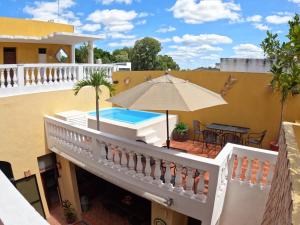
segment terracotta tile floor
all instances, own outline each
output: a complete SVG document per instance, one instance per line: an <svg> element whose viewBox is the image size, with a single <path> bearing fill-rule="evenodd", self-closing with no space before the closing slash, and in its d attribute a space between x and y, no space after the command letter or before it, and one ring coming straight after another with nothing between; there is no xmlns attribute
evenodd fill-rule
<svg viewBox="0 0 300 225"><path fill-rule="evenodd" d="M190 140L183 142L176 141L172 140L170 146L171 147L175 148L184 150L188 153L197 155L202 156L208 158L215 158L221 150L222 149L220 145L215 146L211 145L210 144L207 148L202 142L194 142L194 144L192 140Z"/></svg>

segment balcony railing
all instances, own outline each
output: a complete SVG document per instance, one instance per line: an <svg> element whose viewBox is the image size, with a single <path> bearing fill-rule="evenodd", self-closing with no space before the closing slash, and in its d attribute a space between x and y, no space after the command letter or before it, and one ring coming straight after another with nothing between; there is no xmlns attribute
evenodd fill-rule
<svg viewBox="0 0 300 225"><path fill-rule="evenodd" d="M226 191L229 179L237 179L241 182L249 182L249 187L259 184L263 191L269 186L272 178L272 169L277 157L276 153L268 154L267 151L236 145L228 144L215 159L211 159L158 147L133 141L117 136L82 127L78 127L67 122L53 117L45 116L45 123L47 143L50 150L59 154L81 167L121 187L141 196L152 200L163 199L160 203L174 210L202 221L202 225L216 225L220 219L224 203ZM257 167L257 163L261 165L266 165L267 169L261 166Z"/></svg>
<svg viewBox="0 0 300 225"><path fill-rule="evenodd" d="M41 92L45 91L58 90L69 89L73 87L76 81L88 78L91 73L100 70L105 70L110 78L114 69L114 65L104 64L26 64L22 65L16 64L4 64L0 66L0 97L22 94L29 93Z"/></svg>

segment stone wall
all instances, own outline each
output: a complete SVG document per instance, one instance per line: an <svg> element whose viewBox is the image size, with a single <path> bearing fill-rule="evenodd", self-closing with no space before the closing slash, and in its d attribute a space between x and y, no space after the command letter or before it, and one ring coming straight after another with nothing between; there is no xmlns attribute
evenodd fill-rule
<svg viewBox="0 0 300 225"><path fill-rule="evenodd" d="M295 124L284 122L281 132L279 143L279 153L277 163L275 169L271 187L263 218L262 225L296 225L300 224L300 217L299 213L300 209L300 181L299 177L300 175L299 171L300 165L300 155L299 148L297 143L297 139L294 132L294 126L300 126Z"/></svg>

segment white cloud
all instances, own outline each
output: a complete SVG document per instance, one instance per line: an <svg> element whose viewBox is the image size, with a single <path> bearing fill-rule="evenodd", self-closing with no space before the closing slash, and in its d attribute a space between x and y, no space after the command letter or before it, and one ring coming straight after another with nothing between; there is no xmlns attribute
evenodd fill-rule
<svg viewBox="0 0 300 225"><path fill-rule="evenodd" d="M144 18L149 16L153 14L145 12L144 12L142 12L138 14L138 18Z"/></svg>
<svg viewBox="0 0 300 225"><path fill-rule="evenodd" d="M256 23L261 22L262 18L262 16L260 15L252 15L254 16L247 17L246 21L249 22L255 22Z"/></svg>
<svg viewBox="0 0 300 225"><path fill-rule="evenodd" d="M280 12L275 15L267 16L266 19L267 22L273 24L284 24L288 23L288 21L292 19L292 14L290 13L284 12Z"/></svg>
<svg viewBox="0 0 300 225"><path fill-rule="evenodd" d="M268 26L264 24L256 23L254 24L253 24L256 29L263 31L271 30L272 29Z"/></svg>
<svg viewBox="0 0 300 225"><path fill-rule="evenodd" d="M75 26L80 26L81 22L78 16L72 11L69 9L75 5L75 0L60 0L60 14L58 18L58 6L57 1L52 0L54 1L34 1L33 4L27 5L23 8L23 12L32 16L33 19L46 21L50 20L54 20L56 22L71 24Z"/></svg>
<svg viewBox="0 0 300 225"><path fill-rule="evenodd" d="M108 5L112 3L120 3L131 4L132 2L132 0L99 0L97 1L105 5Z"/></svg>
<svg viewBox="0 0 300 225"><path fill-rule="evenodd" d="M123 40L119 42L112 42L108 44L110 47L130 47L134 46L136 39L132 40Z"/></svg>
<svg viewBox="0 0 300 225"><path fill-rule="evenodd" d="M300 4L300 0L288 0L288 1L293 3Z"/></svg>
<svg viewBox="0 0 300 225"><path fill-rule="evenodd" d="M232 43L232 39L227 36L225 36L214 34L206 34L194 35L186 34L181 37L177 36L175 36L173 37L173 41L176 43L182 43L186 45L190 45L209 44L228 44Z"/></svg>
<svg viewBox="0 0 300 225"><path fill-rule="evenodd" d="M134 35L125 34L116 32L117 33L110 33L106 35L114 39L133 39L137 37Z"/></svg>
<svg viewBox="0 0 300 225"><path fill-rule="evenodd" d="M136 25L142 25L146 24L147 21L145 20L140 20L136 22Z"/></svg>
<svg viewBox="0 0 300 225"><path fill-rule="evenodd" d="M167 26L169 27L164 27L160 28L157 30L156 31L156 32L161 33L165 33L172 32L176 30L176 28L172 26Z"/></svg>
<svg viewBox="0 0 300 225"><path fill-rule="evenodd" d="M95 23L100 23L104 25L106 31L115 32L124 32L132 30L134 27L132 20L133 20L137 17L137 13L134 10L128 11L114 9L110 10L106 9L107 10L97 10L90 14L87 18L88 21L91 21Z"/></svg>
<svg viewBox="0 0 300 225"><path fill-rule="evenodd" d="M223 19L227 19L233 22L240 20L240 16L239 12L241 9L239 4L235 4L233 0L229 1L217 0L176 0L176 2L170 10L173 12L173 16L179 19L183 19L185 23L192 24L200 24L206 22L215 21Z"/></svg>
<svg viewBox="0 0 300 225"><path fill-rule="evenodd" d="M234 53L235 53L234 57L241 58L264 58L263 50L259 47L253 44L247 43L245 44L240 44L236 46L233 47Z"/></svg>
<svg viewBox="0 0 300 225"><path fill-rule="evenodd" d="M99 24L86 24L84 25L79 27L78 29L81 31L94 32L101 29L101 25Z"/></svg>
<svg viewBox="0 0 300 225"><path fill-rule="evenodd" d="M156 39L162 43L167 43L172 41L172 39L170 38L162 38L152 37Z"/></svg>

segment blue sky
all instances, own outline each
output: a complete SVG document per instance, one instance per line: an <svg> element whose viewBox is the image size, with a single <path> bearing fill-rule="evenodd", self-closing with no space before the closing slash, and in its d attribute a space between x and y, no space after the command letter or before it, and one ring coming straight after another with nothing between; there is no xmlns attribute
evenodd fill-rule
<svg viewBox="0 0 300 225"><path fill-rule="evenodd" d="M154 37L161 41L163 49L161 53L171 55L182 68L193 68L214 65L222 57L249 57L260 58L264 56L258 45L266 35L266 29L278 34L283 41L288 29L287 22L294 14L300 12L300 0L60 0L60 18L57 14L57 1L53 0L0 0L0 16L36 19L41 20L52 20L75 25L77 32L89 34L106 34L106 39L96 43L97 46L109 51L126 46L132 46L136 40L147 36Z"/></svg>

